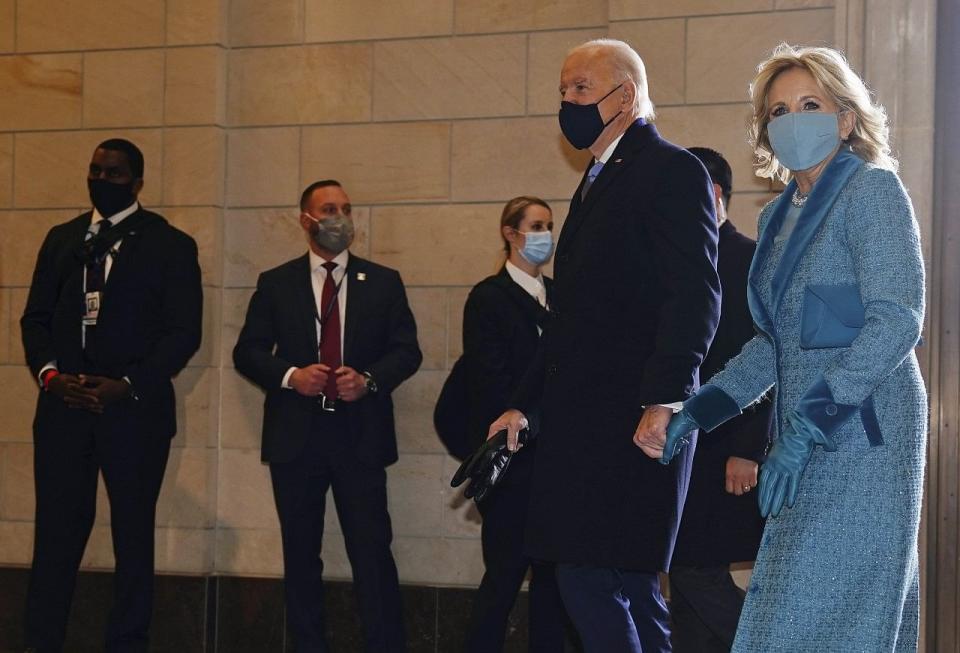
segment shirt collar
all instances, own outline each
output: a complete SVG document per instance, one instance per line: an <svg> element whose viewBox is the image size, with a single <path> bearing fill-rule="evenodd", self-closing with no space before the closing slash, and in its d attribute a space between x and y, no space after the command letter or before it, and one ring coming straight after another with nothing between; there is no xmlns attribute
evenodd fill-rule
<svg viewBox="0 0 960 653"><path fill-rule="evenodd" d="M624 132L614 139L610 144L604 151L598 160L605 165L612 155L614 151L626 132Z"/></svg>
<svg viewBox="0 0 960 653"><path fill-rule="evenodd" d="M542 274L538 274L536 278L525 272L508 260L505 265L507 271L512 280L518 284L529 294L533 297L539 300L541 297L545 297L545 289Z"/></svg>
<svg viewBox="0 0 960 653"><path fill-rule="evenodd" d="M108 219L114 227L125 218L131 215L138 210L140 206L138 201L133 201L135 202L125 209L107 218L101 215L96 208L94 208L91 220L91 226L105 219Z"/></svg>
<svg viewBox="0 0 960 653"><path fill-rule="evenodd" d="M308 252L310 264L310 269L316 273L326 261L311 249ZM345 271L349 258L349 250L345 249L332 259L332 262L337 263L338 269L342 268Z"/></svg>

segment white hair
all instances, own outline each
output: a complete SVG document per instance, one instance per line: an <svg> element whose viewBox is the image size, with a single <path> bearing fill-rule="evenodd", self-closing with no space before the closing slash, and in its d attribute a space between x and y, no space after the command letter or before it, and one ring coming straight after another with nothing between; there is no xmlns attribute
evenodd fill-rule
<svg viewBox="0 0 960 653"><path fill-rule="evenodd" d="M636 88L634 107L636 114L646 120L652 120L655 116L654 106L649 97L648 84L644 63L638 53L627 43L619 40L606 38L600 38L588 41L572 49L569 54L581 52L591 55L601 54L611 64L617 82L632 81Z"/></svg>

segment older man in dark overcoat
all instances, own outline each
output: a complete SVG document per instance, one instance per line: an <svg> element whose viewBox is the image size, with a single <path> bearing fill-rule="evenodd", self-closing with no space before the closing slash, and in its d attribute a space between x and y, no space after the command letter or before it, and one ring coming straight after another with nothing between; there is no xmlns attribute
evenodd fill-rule
<svg viewBox="0 0 960 653"><path fill-rule="evenodd" d="M670 651L668 616L659 588L658 572L668 569L688 483L692 447L677 464L663 467L640 450L662 437L675 407L697 389L699 369L717 326L721 288L716 270L717 230L710 178L695 156L661 138L651 121L654 114L642 60L627 43L604 39L583 44L569 53L560 76L560 128L574 147L587 148L595 156L574 195L559 240L555 261L555 298L551 323L545 331L536 360L507 412L491 426L491 434L507 427L510 448L516 447L515 433L539 413L542 435L536 455L526 540L530 556L558 562L557 576L565 604L588 651Z"/></svg>

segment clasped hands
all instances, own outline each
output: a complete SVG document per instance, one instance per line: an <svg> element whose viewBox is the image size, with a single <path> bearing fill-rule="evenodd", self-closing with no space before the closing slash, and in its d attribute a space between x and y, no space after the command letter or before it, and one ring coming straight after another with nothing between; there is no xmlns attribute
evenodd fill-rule
<svg viewBox="0 0 960 653"><path fill-rule="evenodd" d="M356 401L367 394L366 377L352 368L346 366L342 366L332 371L329 366L321 363L315 363L295 370L291 375L289 381L290 386L301 395L315 397L324 391L330 373L336 375L336 384L338 395L337 399L348 402Z"/></svg>
<svg viewBox="0 0 960 653"><path fill-rule="evenodd" d="M46 388L50 393L61 398L71 408L81 409L102 415L105 407L128 396L131 389L130 384L123 380L95 375L82 374L78 375L62 373L56 375L49 379Z"/></svg>

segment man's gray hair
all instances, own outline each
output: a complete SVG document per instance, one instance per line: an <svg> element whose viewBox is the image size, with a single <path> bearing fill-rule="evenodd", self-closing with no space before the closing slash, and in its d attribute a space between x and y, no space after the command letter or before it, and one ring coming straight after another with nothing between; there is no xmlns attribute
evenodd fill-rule
<svg viewBox="0 0 960 653"><path fill-rule="evenodd" d="M636 86L635 109L638 116L648 120L654 119L655 115L654 107L649 97L648 83L644 63L636 51L628 43L615 39L601 38L588 41L572 49L569 53L580 52L585 52L589 54L600 54L606 58L612 66L616 82L632 81Z"/></svg>

